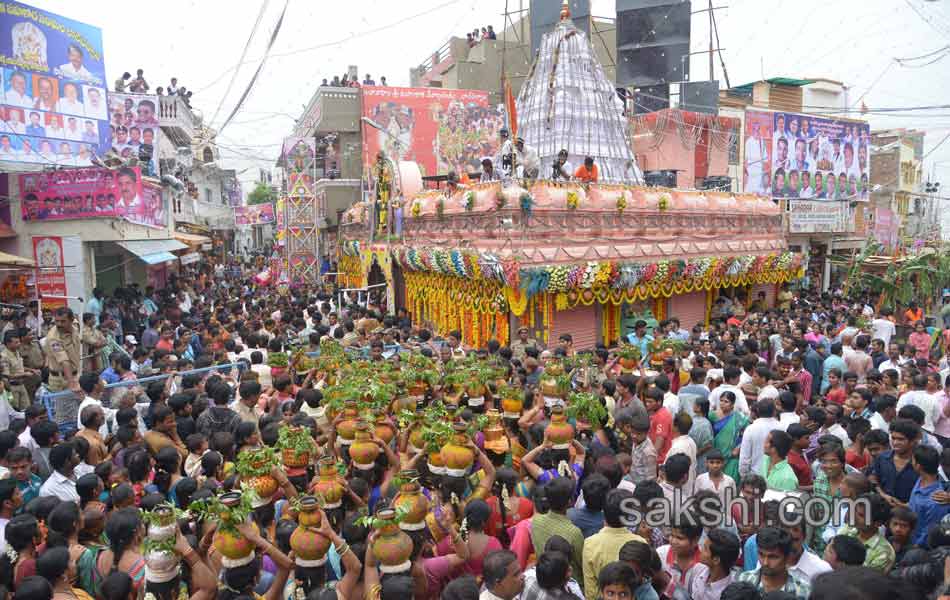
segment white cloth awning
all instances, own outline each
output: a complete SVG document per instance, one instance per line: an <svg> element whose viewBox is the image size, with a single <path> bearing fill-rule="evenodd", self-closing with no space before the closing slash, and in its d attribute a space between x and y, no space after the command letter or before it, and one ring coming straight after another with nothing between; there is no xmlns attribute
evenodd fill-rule
<svg viewBox="0 0 950 600"><path fill-rule="evenodd" d="M161 240L142 240L115 242L121 247L137 256L149 265L153 265L176 260L179 258L170 252L178 250L186 249L188 246L179 241L172 239L163 239Z"/></svg>

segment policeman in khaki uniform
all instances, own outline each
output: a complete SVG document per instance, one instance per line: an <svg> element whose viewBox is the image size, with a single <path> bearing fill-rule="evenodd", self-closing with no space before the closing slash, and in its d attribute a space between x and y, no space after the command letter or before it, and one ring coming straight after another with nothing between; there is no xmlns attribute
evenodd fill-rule
<svg viewBox="0 0 950 600"><path fill-rule="evenodd" d="M0 354L0 368L8 384L12 397L10 402L13 409L21 413L31 404L29 395L23 381L27 376L37 374L33 371L25 368L23 359L19 352L20 339L17 331L7 331L3 337L4 344Z"/></svg>
<svg viewBox="0 0 950 600"><path fill-rule="evenodd" d="M522 326L518 330L518 339L515 340L509 345L512 352L512 357L524 361L526 357L526 353L525 351L528 347L532 347L539 349L536 340L528 338L529 330L527 327Z"/></svg>
<svg viewBox="0 0 950 600"><path fill-rule="evenodd" d="M81 345L79 333L72 310L68 308L59 308L55 314L55 326L48 334L45 339L45 346L46 364L49 371L48 388L51 392L57 392L69 389L82 397L81 389L78 382L78 378L81 372ZM60 399L56 399L57 412L59 412Z"/></svg>
<svg viewBox="0 0 950 600"><path fill-rule="evenodd" d="M26 388L31 401L35 397L35 393L42 380L41 371L45 366L46 363L42 347L37 340L33 329L25 328L18 331L20 345L18 352L22 358L27 371L33 373L27 376L23 382Z"/></svg>

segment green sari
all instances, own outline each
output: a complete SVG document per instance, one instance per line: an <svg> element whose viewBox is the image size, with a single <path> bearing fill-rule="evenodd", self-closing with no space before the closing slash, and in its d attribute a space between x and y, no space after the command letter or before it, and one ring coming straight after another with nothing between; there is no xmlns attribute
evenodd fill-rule
<svg viewBox="0 0 950 600"><path fill-rule="evenodd" d="M724 473L732 477L738 486L740 481L739 470L739 458L732 455L734 449L740 447L742 433L750 421L743 414L733 411L730 415L723 417L713 414L711 418L715 435L713 445L725 456Z"/></svg>

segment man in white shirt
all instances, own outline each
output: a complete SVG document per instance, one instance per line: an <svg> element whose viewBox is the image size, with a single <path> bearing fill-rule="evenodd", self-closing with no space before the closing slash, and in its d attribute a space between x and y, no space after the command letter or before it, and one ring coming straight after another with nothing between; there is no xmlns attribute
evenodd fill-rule
<svg viewBox="0 0 950 600"><path fill-rule="evenodd" d="M761 401L756 403L758 418L747 427L743 435L740 448L739 463L739 472L742 477L751 472L758 464L764 455L764 448L765 442L770 432L782 428L780 422L774 417L775 407L773 401Z"/></svg>
<svg viewBox="0 0 950 600"><path fill-rule="evenodd" d="M23 108L33 108L33 99L28 95L25 74L18 72L14 72L10 78L10 87L5 92L5 104Z"/></svg>
<svg viewBox="0 0 950 600"><path fill-rule="evenodd" d="M871 322L872 335L872 339L880 339L884 341L886 348L890 343L891 338L896 335L896 329L895 324L891 321L890 321L883 313Z"/></svg>
<svg viewBox="0 0 950 600"><path fill-rule="evenodd" d="M817 576L831 571L832 567L816 554L807 549L804 545L805 532L803 520L800 519L801 515L799 515L800 524L796 525L786 524L781 527L790 535L792 542L792 548L787 560L789 574L805 582L812 583Z"/></svg>
<svg viewBox="0 0 950 600"><path fill-rule="evenodd" d="M99 427L99 432L103 439L107 439L112 433L116 431L115 420L115 415L117 411L115 409L103 407L100 399L105 387L105 382L101 379L97 373L84 373L79 380L80 387L85 394L85 398L80 404L77 410L77 424L78 430L82 430L83 426L80 420L84 409L88 406L93 405L102 408L104 416L103 424Z"/></svg>
<svg viewBox="0 0 950 600"><path fill-rule="evenodd" d="M753 127L752 135L747 138L745 145L745 161L747 172L746 174L747 190L753 192L762 192L761 186L763 170L763 165L768 161L768 155L767 142L762 137L760 124L754 122Z"/></svg>
<svg viewBox="0 0 950 600"><path fill-rule="evenodd" d="M929 432L934 432L934 424L941 418L941 407L940 402L936 396L926 391L927 379L926 375L915 375L912 380L913 390L904 393L899 399L896 407L898 412L906 405L913 405L918 407L924 412L924 420L923 429Z"/></svg>
<svg viewBox="0 0 950 600"><path fill-rule="evenodd" d="M70 501L78 503L80 499L77 492L74 476L75 467L80 463L79 458L72 444L59 444L50 449L49 460L53 472L40 489L39 497L54 496L64 501Z"/></svg>

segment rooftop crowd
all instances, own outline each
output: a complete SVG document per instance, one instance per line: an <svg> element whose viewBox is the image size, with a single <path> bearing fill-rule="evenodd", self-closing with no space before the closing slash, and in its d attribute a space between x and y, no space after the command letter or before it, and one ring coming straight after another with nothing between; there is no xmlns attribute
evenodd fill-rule
<svg viewBox="0 0 950 600"><path fill-rule="evenodd" d="M949 305L929 318L915 303L898 314L867 299L782 290L771 308L764 293L747 304L724 295L715 303L710 324L637 321L623 348L579 352L567 333L545 348L523 327L507 347L466 348L458 331L440 336L406 312L336 294L332 286L261 289L249 264L195 268L158 290L126 285L105 296L98 288L80 316L63 307L38 316L35 305L4 318L0 405L0 593L20 600L327 599L420 600L690 599L701 600L930 598L942 595L950 578L950 466ZM374 433L358 428L377 450L369 465L361 464L329 397L339 373L325 363L289 370L285 352L324 353L333 348L349 353L350 368L370 371L431 361L439 375L414 402L417 409L445 406L466 436L460 444L474 459L462 472L451 472L413 444L395 409L378 411ZM601 421L572 418L565 443L561 403L544 391L546 377L565 369L574 390L592 394L608 416ZM806 525L778 500L801 493L813 498L857 500L850 524ZM426 500L425 525L404 528L407 560L392 562L399 535L379 525L396 498L415 489ZM261 449L280 447L289 427L303 428L314 449L305 465L269 466L249 477ZM501 374L480 397L455 387L447 375L462 367L489 366ZM693 501L682 513L662 522L630 521L664 499ZM339 472L340 502L320 496L319 518L304 527L308 496L334 478ZM523 410L501 417L503 388L522 398ZM501 422L502 435L472 430L484 415ZM307 540L326 540L321 559L303 557ZM276 482L269 495L248 494L262 477ZM735 518L710 528L698 518L711 513ZM208 506L238 517L214 519L200 509ZM675 355L655 351L665 339L675 341ZM164 538L160 515L192 506L174 514Z"/></svg>

